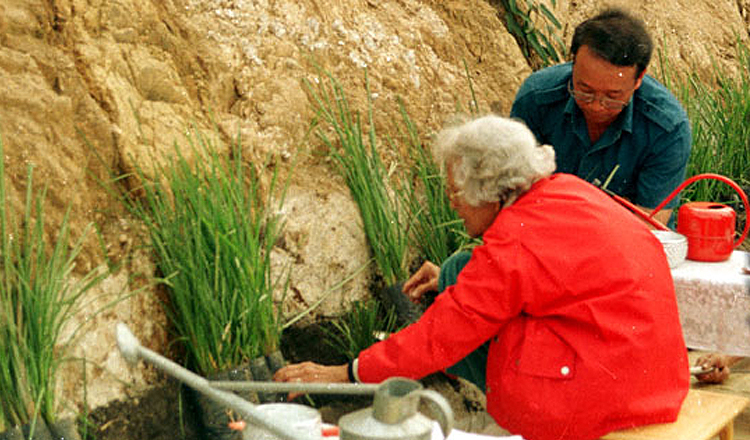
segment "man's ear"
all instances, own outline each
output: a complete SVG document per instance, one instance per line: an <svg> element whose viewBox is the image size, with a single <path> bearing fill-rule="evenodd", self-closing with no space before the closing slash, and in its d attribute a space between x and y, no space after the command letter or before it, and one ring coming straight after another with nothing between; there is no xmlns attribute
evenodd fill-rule
<svg viewBox="0 0 750 440"><path fill-rule="evenodd" d="M636 79L634 90L637 90L641 85L647 69L644 69Z"/></svg>

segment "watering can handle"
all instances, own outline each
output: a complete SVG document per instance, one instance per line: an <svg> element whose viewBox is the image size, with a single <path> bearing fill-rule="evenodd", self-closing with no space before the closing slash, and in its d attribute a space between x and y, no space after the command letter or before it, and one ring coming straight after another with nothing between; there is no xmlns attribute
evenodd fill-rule
<svg viewBox="0 0 750 440"><path fill-rule="evenodd" d="M652 211L649 217L653 217L658 212L675 196L684 188L688 185L698 180L707 179L711 179L718 180L732 187L739 195L744 205L746 213L750 214L750 203L748 200L747 196L739 185L732 180L722 175L711 173L702 173L694 176L686 180L680 185L662 202ZM738 247L743 242L747 235L750 228L750 219L746 220L744 229L741 235L734 244L734 248Z"/></svg>
<svg viewBox="0 0 750 440"><path fill-rule="evenodd" d="M427 399L437 407L439 411L439 418L438 422L440 426L444 438L448 438L448 436L453 427L454 422L453 417L453 413L451 408L443 396L437 392L432 390L420 389L422 390L416 391L420 398Z"/></svg>

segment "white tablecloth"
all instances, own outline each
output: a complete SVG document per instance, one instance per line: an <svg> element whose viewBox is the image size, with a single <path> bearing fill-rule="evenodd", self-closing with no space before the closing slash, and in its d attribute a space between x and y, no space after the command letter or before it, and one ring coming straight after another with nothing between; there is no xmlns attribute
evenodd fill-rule
<svg viewBox="0 0 750 440"><path fill-rule="evenodd" d="M743 356L750 356L750 275L745 272L750 255L743 251L735 251L727 261L714 263L686 260L672 270L680 315L687 346L691 348Z"/></svg>

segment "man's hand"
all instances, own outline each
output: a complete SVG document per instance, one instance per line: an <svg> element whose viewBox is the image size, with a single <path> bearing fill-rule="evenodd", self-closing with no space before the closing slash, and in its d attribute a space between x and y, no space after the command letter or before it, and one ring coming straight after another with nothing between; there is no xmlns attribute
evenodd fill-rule
<svg viewBox="0 0 750 440"><path fill-rule="evenodd" d="M653 218L662 224L667 225L670 219L672 211L671 209L662 209L653 216ZM642 206L636 205L639 208L644 212L650 216L654 209L646 208ZM653 229L653 225L649 225L652 229Z"/></svg>
<svg viewBox="0 0 750 440"><path fill-rule="evenodd" d="M697 359L695 365L708 369L713 367L712 371L702 374L696 375L696 377L700 382L717 384L725 381L730 376L730 366L738 362L743 357L738 357L714 353L704 355Z"/></svg>
<svg viewBox="0 0 750 440"><path fill-rule="evenodd" d="M440 271L439 267L430 261L426 261L420 268L404 285L402 290L409 298L412 302L417 303L421 298L424 293L438 290L438 280Z"/></svg>

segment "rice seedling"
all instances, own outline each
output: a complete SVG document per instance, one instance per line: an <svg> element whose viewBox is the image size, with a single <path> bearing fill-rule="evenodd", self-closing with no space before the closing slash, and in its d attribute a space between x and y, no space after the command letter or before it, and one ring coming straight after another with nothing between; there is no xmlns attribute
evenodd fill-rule
<svg viewBox="0 0 750 440"><path fill-rule="evenodd" d="M361 351L376 343L381 337L399 331L396 322L396 315L393 309L385 310L381 304L373 300L367 301L357 301L353 303L352 309L337 320L331 322L333 328L321 327L325 335L325 343L329 346L338 354L349 360L355 359Z"/></svg>
<svg viewBox="0 0 750 440"><path fill-rule="evenodd" d="M474 243L466 234L462 222L451 208L446 194L444 179L428 148L422 144L417 128L407 113L402 101L398 102L403 125L397 127L401 139L387 139L393 149L398 150L397 141L408 145L410 164L405 172L392 179L377 151L378 139L372 119L372 106L368 99L368 126L364 128L359 115L350 109L344 90L330 74L326 72L327 83L318 80L319 87L315 90L309 82L305 83L316 104L316 112L319 119L328 123L336 137L337 143L319 126L318 135L326 145L339 173L345 179L360 210L366 235L378 267L385 281L389 285L408 278L408 255L410 250L416 249L420 258L440 263L457 250L464 249ZM478 104L467 66L465 65L471 96L469 108L472 114L479 114Z"/></svg>
<svg viewBox="0 0 750 440"><path fill-rule="evenodd" d="M318 127L317 134L327 147L329 154L336 166L336 170L345 180L355 201L359 208L365 233L376 263L386 284L392 284L408 277L407 264L408 235L405 225L403 210L399 199L389 187L389 173L378 152L378 139L373 121L371 96L366 73L365 79L368 102L366 123L363 123L359 113L350 108L345 92L339 82L329 73L325 71L326 80L318 80L319 87L313 87L309 80L304 83L313 99L318 120L325 123L328 127ZM329 135L328 128L333 130L333 137Z"/></svg>
<svg viewBox="0 0 750 440"><path fill-rule="evenodd" d="M423 145L416 126L407 113L404 106L400 103L403 126L402 137L408 142L411 165L407 173L401 179L399 194L409 215L410 244L417 250L421 259L431 261L439 265L455 252L466 247L470 240L466 234L462 221L451 207L447 196L445 180L429 149Z"/></svg>
<svg viewBox="0 0 750 440"><path fill-rule="evenodd" d="M32 167L28 168L24 209L19 224L7 216L4 165L0 159L0 227L2 252L0 271L0 350L3 354L0 358L0 433L10 427L29 424L35 429L37 421L51 423L55 421L58 404L56 392L56 378L59 367L66 359L68 349L81 326L73 330L71 336L63 338L63 329L80 307L83 296L106 276L106 272L97 268L81 276L74 276L75 261L81 250L88 228L73 243L67 213L57 231L54 244L49 244L45 236L44 204L46 189L35 192ZM0 139L0 157L4 157L2 139Z"/></svg>
<svg viewBox="0 0 750 440"><path fill-rule="evenodd" d="M273 274L271 268L271 252L279 236L282 224L272 208L277 190L277 174L274 170L267 192L262 191L259 173L242 160L239 138L235 144L230 157L220 156L213 141L200 133L188 137L189 148L198 159L191 165L175 143L173 156L162 166L157 166L156 176L163 176L162 180L148 182L142 170L136 171L143 187L136 189L143 194L139 199L125 193L121 198L130 211L146 225L169 298L166 308L179 340L185 348L188 365L206 376L241 364L278 349L281 330L281 315L273 293L287 291L285 274ZM283 192L278 205L283 202Z"/></svg>
<svg viewBox="0 0 750 440"><path fill-rule="evenodd" d="M710 78L706 81L693 72L679 77L670 67L665 56L661 56L661 66L663 80L678 97L685 107L691 122L693 138L693 145L686 177L708 172L721 174L734 180L739 184L746 187L750 185L750 120L750 47L738 40L737 45L737 58L740 63L740 72L733 76L715 64ZM682 196L685 201L713 201L731 204L741 204L730 187L714 180L701 180L682 191Z"/></svg>

